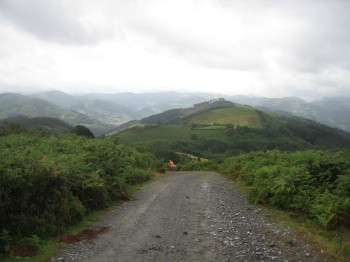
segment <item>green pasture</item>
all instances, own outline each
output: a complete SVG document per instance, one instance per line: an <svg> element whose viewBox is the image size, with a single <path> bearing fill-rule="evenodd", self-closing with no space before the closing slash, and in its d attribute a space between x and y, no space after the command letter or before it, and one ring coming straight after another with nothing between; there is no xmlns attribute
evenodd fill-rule
<svg viewBox="0 0 350 262"><path fill-rule="evenodd" d="M157 126L152 126L137 128L129 129L125 131L118 134L121 142L129 144L134 143L142 142L152 140L182 141L191 141L191 134L197 134L198 138L213 139L217 139L225 141L228 139L225 133L225 130L221 128L219 129L192 129L188 127L177 125L159 125Z"/></svg>
<svg viewBox="0 0 350 262"><path fill-rule="evenodd" d="M251 108L239 107L229 108L218 109L207 112L203 114L199 114L191 118L191 122L197 124L203 124L212 125L216 123L223 125L229 124L243 126L247 126L253 128L262 128L259 117L255 111Z"/></svg>

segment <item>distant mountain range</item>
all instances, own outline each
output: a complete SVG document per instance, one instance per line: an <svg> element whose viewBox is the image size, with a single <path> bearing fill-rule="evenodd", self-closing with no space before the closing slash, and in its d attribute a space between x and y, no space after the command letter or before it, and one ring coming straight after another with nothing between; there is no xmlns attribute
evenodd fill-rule
<svg viewBox="0 0 350 262"><path fill-rule="evenodd" d="M139 119L152 115L163 112L170 109L177 108L188 107L192 105L206 100L220 97L219 95L204 93L186 93L170 92L148 93L143 93L139 94L133 93L123 93L111 94L95 93L79 96L75 96L64 93L60 91L50 91L31 95L32 97L44 99L54 104L66 107L71 107L75 108L80 112L84 111L80 106L76 107L76 105L90 101L105 101L110 102L109 105L113 109L113 113L121 114L120 116L116 115L111 122L122 122L126 120ZM102 122L103 118L103 113L100 117ZM99 106L101 104L97 102L95 104ZM110 122L110 119L106 119L106 122ZM93 110L91 106L89 110Z"/></svg>
<svg viewBox="0 0 350 262"><path fill-rule="evenodd" d="M297 97L277 98L272 98L240 95L236 96L228 96L206 93L185 93L173 92L143 93L139 94L131 93L104 94L100 93L93 93L81 96L77 96L69 95L59 91L50 91L32 95L34 97L41 98L60 106L68 107L72 107L78 112L85 114L91 114L96 119L104 123L120 123L131 120L140 119L172 109L190 107L194 104L204 101L221 97L229 101L251 106L262 109L287 113L298 116L317 121L321 123L345 130L350 131L350 97L340 97L326 98L317 101L307 102ZM101 103L97 102L92 105L90 100L107 101L117 105L108 104L110 109L105 109L98 108ZM89 104L89 112L87 112L87 104Z"/></svg>
<svg viewBox="0 0 350 262"><path fill-rule="evenodd" d="M122 105L119 105L109 101L101 100L87 100L70 106L70 108L78 112L89 116L90 118L95 119L101 122L109 124L118 125L128 121L132 119L139 119L140 117L136 112Z"/></svg>
<svg viewBox="0 0 350 262"><path fill-rule="evenodd" d="M131 93L105 94L99 93L93 93L85 95L70 95L60 91L50 91L30 95L31 98L41 99L39 100L33 100L24 104L22 100L28 95L15 98L11 98L6 94L2 94L0 99L0 119L17 115L58 117L65 120L69 123L74 125L78 123L96 126L103 122L106 126L96 132L100 133L107 128L110 124L119 125L129 121L142 119L172 109L187 108L204 101L221 97L229 101L245 105L249 105L259 109L294 115L313 120L327 125L345 130L350 131L350 97L342 97L326 98L317 101L307 102L299 98L294 97L282 98L273 98L249 96L225 96L207 93L181 93L175 92L143 93L139 94ZM10 101L14 102L13 107L8 107ZM50 106L45 105L45 101L51 103Z"/></svg>
<svg viewBox="0 0 350 262"><path fill-rule="evenodd" d="M293 97L287 98L281 98L267 99L258 103L254 104L255 107L261 109L278 112L287 113L316 121L327 125L345 130L350 132L350 97L341 97L327 98L320 100L311 102L307 102L299 98Z"/></svg>

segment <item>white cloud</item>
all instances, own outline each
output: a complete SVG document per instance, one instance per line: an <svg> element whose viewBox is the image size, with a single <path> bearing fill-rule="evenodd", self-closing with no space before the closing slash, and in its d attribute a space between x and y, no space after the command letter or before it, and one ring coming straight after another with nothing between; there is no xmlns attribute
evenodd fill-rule
<svg viewBox="0 0 350 262"><path fill-rule="evenodd" d="M330 95L350 94L350 32L349 1L335 0L303 1L299 0L271 1L241 0L237 1L215 0L181 0L177 1L157 0L100 1L86 0L69 1L65 0L1 0L0 5L0 34L4 37L0 44L0 92L2 86L36 87L42 89L60 89L67 92L105 92L170 90L189 91L211 91L233 94L252 94L270 96L295 95L306 98Z"/></svg>

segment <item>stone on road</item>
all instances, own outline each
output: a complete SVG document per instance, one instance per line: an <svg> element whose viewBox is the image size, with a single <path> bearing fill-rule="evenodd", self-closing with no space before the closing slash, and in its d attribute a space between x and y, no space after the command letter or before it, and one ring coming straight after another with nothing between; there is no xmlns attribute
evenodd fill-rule
<svg viewBox="0 0 350 262"><path fill-rule="evenodd" d="M268 219L269 214L263 208L250 205L238 188L221 175L213 172L177 172L172 175L165 177L145 186L134 196L136 200L127 202L102 217L93 227L97 228L109 226L109 231L95 239L80 242L64 246L56 257L50 261L124 262L133 261L257 261L330 261L323 257L321 252L313 248L303 241L289 228L279 223L273 223Z"/></svg>

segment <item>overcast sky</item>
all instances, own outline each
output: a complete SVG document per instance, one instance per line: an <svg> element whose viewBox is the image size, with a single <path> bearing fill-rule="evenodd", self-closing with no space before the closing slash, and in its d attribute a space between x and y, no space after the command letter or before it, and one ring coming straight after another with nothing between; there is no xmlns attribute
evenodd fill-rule
<svg viewBox="0 0 350 262"><path fill-rule="evenodd" d="M189 91L212 92L233 95L241 94L274 97L297 96L308 100L329 96L350 96L350 0L118 0L0 0L0 93L12 91L28 93L55 89L70 93L102 92L106 93L172 91Z"/></svg>

